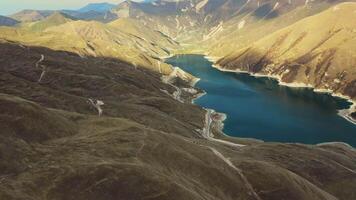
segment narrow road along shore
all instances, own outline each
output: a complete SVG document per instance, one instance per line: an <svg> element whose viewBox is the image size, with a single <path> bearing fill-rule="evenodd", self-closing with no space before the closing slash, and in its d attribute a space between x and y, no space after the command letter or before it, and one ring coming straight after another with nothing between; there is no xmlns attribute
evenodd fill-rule
<svg viewBox="0 0 356 200"><path fill-rule="evenodd" d="M234 147L243 147L247 145L239 144L235 143L220 139L216 139L211 131L211 126L213 121L212 119L212 115L214 112L214 111L210 109L206 109L207 111L205 117L205 127L203 128L202 135L204 138L210 141L218 142L220 143Z"/></svg>

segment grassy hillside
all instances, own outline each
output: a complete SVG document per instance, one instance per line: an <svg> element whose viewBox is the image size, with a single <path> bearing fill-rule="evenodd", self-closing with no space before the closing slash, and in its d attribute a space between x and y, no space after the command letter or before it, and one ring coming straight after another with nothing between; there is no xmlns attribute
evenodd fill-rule
<svg viewBox="0 0 356 200"><path fill-rule="evenodd" d="M48 28L54 26L58 26L66 23L75 20L74 18L68 15L64 14L60 12L54 12L54 13L40 21L30 23L26 24L23 24L24 27L28 26L28 28L32 31L43 31Z"/></svg>
<svg viewBox="0 0 356 200"><path fill-rule="evenodd" d="M46 10L41 11L35 10L24 10L17 13L10 15L10 17L18 21L23 22L32 22L36 21L41 20L49 16L54 12L52 11L44 11Z"/></svg>
<svg viewBox="0 0 356 200"><path fill-rule="evenodd" d="M229 139L247 146L235 146L205 139L202 134L205 123L205 111L187 101L183 103L173 99L170 95L177 89L173 86L162 83L160 74L144 69L135 70L133 66L119 60L100 57L88 57L84 59L70 52L56 51L41 47L22 46L15 43L0 42L1 59L0 88L0 105L2 112L0 116L0 156L0 199L57 199L96 200L127 199L136 200L149 198L162 200L183 199L235 200L256 199L288 199L292 200L305 199L353 199L356 195L354 189L356 177L353 171L356 163L356 154L354 149L344 144L326 144L317 146L253 142L249 140ZM99 117L97 111L90 102L88 98L103 101L103 114ZM178 87L191 87L182 81ZM40 82L39 79L44 69L45 73ZM212 129L216 135L217 131L212 125Z"/></svg>

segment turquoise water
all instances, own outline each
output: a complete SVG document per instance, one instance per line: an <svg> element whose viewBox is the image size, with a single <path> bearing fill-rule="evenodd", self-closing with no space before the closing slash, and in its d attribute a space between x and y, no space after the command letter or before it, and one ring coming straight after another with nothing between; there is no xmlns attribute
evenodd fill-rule
<svg viewBox="0 0 356 200"><path fill-rule="evenodd" d="M238 73L222 72L212 67L212 63L200 55L180 55L167 59L166 62L179 67L188 72L201 79L196 86L206 91L206 95L196 100L195 103L205 108L210 108L228 115L225 123L224 132L231 136L261 139L265 141L288 142L294 142L312 144L338 141L345 142L355 147L356 145L356 126L338 115L336 110L348 108L350 103L340 98L333 97L329 94L315 93L312 89L302 88L291 88L279 85L276 80L269 78L258 78L245 74Z"/></svg>

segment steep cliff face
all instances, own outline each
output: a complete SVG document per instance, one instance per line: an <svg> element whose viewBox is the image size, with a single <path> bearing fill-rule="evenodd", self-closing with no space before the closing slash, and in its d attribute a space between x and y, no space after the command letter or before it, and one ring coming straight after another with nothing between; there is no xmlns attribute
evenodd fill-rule
<svg viewBox="0 0 356 200"><path fill-rule="evenodd" d="M283 83L298 83L314 87L318 89L330 91L348 96L355 100L356 96L356 75L356 53L356 20L349 20L355 17L356 3L344 3L333 7L317 15L302 20L277 32L273 33L258 41L218 61L218 65L223 69L234 70L239 70L279 77Z"/></svg>
<svg viewBox="0 0 356 200"><path fill-rule="evenodd" d="M208 138L207 130L213 130L212 134L217 134L214 123L209 124L205 110L191 104L189 99L182 102L173 98L177 88L188 88L192 90L182 90L184 96L194 95L190 91L195 91L186 83L178 79L170 84L162 83L160 74L130 65L119 60L100 57L92 57L82 58L70 52L56 51L41 47L33 47L1 41L0 46L0 72L0 126L1 130L0 137L0 198L9 200L16 199L106 200L117 199L193 199L225 200L248 199L321 199L353 199L355 195L356 176L353 169L356 164L356 151L345 144L326 144L315 146L292 144L265 143L241 139L220 137L228 142L219 142Z"/></svg>

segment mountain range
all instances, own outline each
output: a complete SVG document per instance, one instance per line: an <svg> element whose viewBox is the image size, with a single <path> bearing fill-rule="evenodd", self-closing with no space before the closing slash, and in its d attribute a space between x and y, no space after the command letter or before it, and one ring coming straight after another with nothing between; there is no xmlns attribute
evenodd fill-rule
<svg viewBox="0 0 356 200"><path fill-rule="evenodd" d="M228 70L241 70L253 73L258 73L273 76L277 76L283 83L298 83L317 88L321 90L330 91L348 96L354 100L356 97L356 61L355 57L356 47L356 21L347 19L355 18L356 3L344 3L333 7L323 12L299 21L259 40L218 61L217 64Z"/></svg>
<svg viewBox="0 0 356 200"><path fill-rule="evenodd" d="M246 72L253 75L275 77L283 84L291 86L306 86L356 101L356 20L356 1L329 0L154 0L140 2L126 1L116 5L106 3L90 4L78 10L25 10L6 17L0 17L0 110L0 199L112 200L117 199L195 200L199 199L220 200L267 200L284 199L293 200L350 200L356 198L356 150L345 143L335 142L314 145L264 142L259 140L228 137L222 133L221 114L194 105L191 101L205 92L194 87L195 77L164 62L164 58L178 53L204 54L213 61L216 68L227 71ZM349 110L350 117L356 120L356 111L354 107Z"/></svg>
<svg viewBox="0 0 356 200"><path fill-rule="evenodd" d="M168 56L172 50L178 48L178 43L159 31L153 30L143 25L135 19L121 18L106 24L95 21L86 21L78 20L66 14L58 12L54 12L42 20L33 22L23 23L17 27L6 27L0 28L1 32L0 38L12 41L17 41L26 44L46 46L58 50L65 50L74 52L81 56L98 56L113 57L130 62L138 66L142 66L165 74L169 74L171 70L169 66L160 60L159 57Z"/></svg>
<svg viewBox="0 0 356 200"><path fill-rule="evenodd" d="M115 7L117 6L115 4L105 3L92 3L90 4L89 4L77 10L77 11L82 12L96 11L97 12L105 12L109 11Z"/></svg>
<svg viewBox="0 0 356 200"><path fill-rule="evenodd" d="M275 38L275 42L270 43L270 47L281 49L283 55L269 56L269 61L264 65L273 64L281 69L275 70L270 68L262 70L263 66L257 66L253 69L247 71L280 77L285 71L298 71L295 66L304 65L303 70L313 70L318 74L319 69L315 69L317 64L316 58L326 65L330 63L319 56L330 57L332 53L334 59L329 60L335 67L332 78L316 77L306 78L310 73L305 73L304 78L298 74L298 78L292 77L284 78L283 82L296 82L322 90L333 91L354 99L356 94L353 90L354 82L354 60L352 51L344 52L338 42L327 42L334 36L345 42L353 40L355 24L347 20L355 16L353 10L355 5L351 3L340 4L343 0L317 0L313 1L297 0L285 0L281 1L271 0L262 2L255 0L203 0L186 0L178 1L156 0L157 1L142 2L126 1L116 6L109 4L91 4L76 11L61 11L62 15L71 19L105 21L105 25L95 27L100 30L118 19L135 21L134 26L147 28L161 33L163 39L170 38L170 43L175 43L175 46L161 46L159 51L151 52L151 56L156 57L165 56L170 53L189 52L200 52L216 58L221 58L217 65L233 65L240 70L246 70L246 65L256 65L256 62L249 61L245 64L241 64L236 58L245 59L241 54L248 49L261 56L256 55L254 59L261 59L267 52L258 52L257 48L261 47L263 42ZM23 11L11 16L15 19L24 22L40 20L51 21L48 17L54 12L44 11ZM280 47L278 37L285 37L279 34L293 31L293 26L298 28L299 33L291 34L291 38L285 38L286 41L296 41L290 43L291 47ZM344 86L337 85L343 70L347 70L350 77L344 77ZM325 40L328 46L326 50L316 47ZM298 43L303 40L309 42L300 51ZM323 24L324 29L320 29L321 24L317 21L324 22L326 18L334 23ZM300 63L298 59L302 56L311 58ZM94 14L87 18L77 13ZM285 62L292 63L292 68L284 66ZM324 38L310 37L314 35L325 35ZM265 51L275 51L264 45ZM350 7L343 9L346 13L337 10L344 7ZM136 49L142 51L141 45L137 45ZM71 23L80 24L87 24L81 21ZM94 28L92 22L87 26ZM309 55L300 55L308 51ZM299 53L292 52L298 48ZM62 27L66 31L71 28ZM85 52L93 52L87 48ZM69 23L63 26L73 26ZM310 16L314 20L307 20ZM126 24L131 27L131 22ZM277 56L279 60L274 60ZM340 67L335 65L345 65ZM115 42L105 41L109 43ZM167 53L158 52L163 51Z"/></svg>
<svg viewBox="0 0 356 200"><path fill-rule="evenodd" d="M107 3L91 3L79 9L75 10L57 10L59 11L51 10L24 10L14 14L10 15L9 17L22 22L32 22L42 20L56 12L62 12L60 13L66 14L72 17L83 20L94 20L106 22L112 20L117 19L117 17L112 15L109 11L117 6L116 5Z"/></svg>

